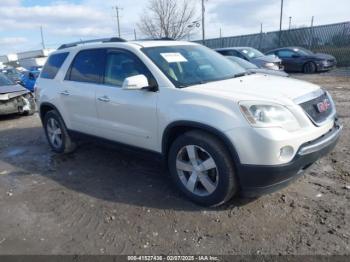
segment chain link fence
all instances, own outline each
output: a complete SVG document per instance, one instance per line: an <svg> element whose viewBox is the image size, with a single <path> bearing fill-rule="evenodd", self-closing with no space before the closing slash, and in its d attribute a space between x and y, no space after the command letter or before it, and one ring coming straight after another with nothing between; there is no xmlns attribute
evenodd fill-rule
<svg viewBox="0 0 350 262"><path fill-rule="evenodd" d="M339 66L350 66L350 22L346 22L342 23L332 24L318 26L301 28L279 31L238 36L217 38L205 40L205 45L211 48L219 48L241 46L247 46L256 48L264 52L280 47L297 46L306 48L318 53L327 53L336 57ZM195 41L199 43L203 41Z"/></svg>

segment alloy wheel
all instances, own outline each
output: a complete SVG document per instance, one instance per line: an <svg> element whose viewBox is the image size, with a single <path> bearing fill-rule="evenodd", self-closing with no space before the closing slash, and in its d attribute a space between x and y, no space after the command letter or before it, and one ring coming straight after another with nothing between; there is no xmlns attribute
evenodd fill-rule
<svg viewBox="0 0 350 262"><path fill-rule="evenodd" d="M57 120L53 118L49 118L47 122L47 133L49 140L51 144L54 148L59 148L61 147L63 142L62 131L59 124Z"/></svg>
<svg viewBox="0 0 350 262"><path fill-rule="evenodd" d="M176 167L177 173L181 181L188 191L198 196L207 196L212 194L216 189L218 185L219 178L218 169L216 164L212 156L205 150L199 146L195 145L187 145L180 149L177 155L176 162Z"/></svg>

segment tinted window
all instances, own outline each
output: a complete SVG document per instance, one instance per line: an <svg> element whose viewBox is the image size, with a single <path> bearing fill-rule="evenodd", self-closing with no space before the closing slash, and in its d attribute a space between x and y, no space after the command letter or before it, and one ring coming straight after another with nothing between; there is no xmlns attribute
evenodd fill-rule
<svg viewBox="0 0 350 262"><path fill-rule="evenodd" d="M73 81L83 82L96 83L100 83L104 71L105 49L93 49L89 50L84 50L79 52L76 56L73 61L70 69L67 74L66 79Z"/></svg>
<svg viewBox="0 0 350 262"><path fill-rule="evenodd" d="M293 56L294 52L289 50L281 50L277 52L277 56L283 58L289 58Z"/></svg>
<svg viewBox="0 0 350 262"><path fill-rule="evenodd" d="M65 52L67 53L62 53L51 55L48 59L43 69L41 74L41 78L54 79L58 71L62 65L69 53Z"/></svg>
<svg viewBox="0 0 350 262"><path fill-rule="evenodd" d="M117 51L113 51L107 55L106 63L106 67L104 79L104 83L107 84L117 86L122 86L123 82L125 78L141 74L145 75L149 79L152 77L149 71L141 61L137 57L132 54L125 52Z"/></svg>

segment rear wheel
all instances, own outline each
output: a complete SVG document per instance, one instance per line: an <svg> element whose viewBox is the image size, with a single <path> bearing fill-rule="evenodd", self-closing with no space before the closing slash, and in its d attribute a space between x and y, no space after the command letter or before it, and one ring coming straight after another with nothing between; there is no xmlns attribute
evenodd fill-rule
<svg viewBox="0 0 350 262"><path fill-rule="evenodd" d="M307 62L303 67L303 72L307 74L310 74L315 73L317 68L316 67L315 63L311 62Z"/></svg>
<svg viewBox="0 0 350 262"><path fill-rule="evenodd" d="M188 198L197 203L206 206L217 206L222 204L229 200L237 191L237 184L234 172L234 166L229 153L223 144L214 136L201 131L190 131L176 139L169 149L168 162L171 175L175 183L178 187Z"/></svg>
<svg viewBox="0 0 350 262"><path fill-rule="evenodd" d="M46 113L44 117L44 127L47 139L52 149L57 153L69 153L75 150L75 144L70 137L63 121L59 114L54 110L53 110Z"/></svg>

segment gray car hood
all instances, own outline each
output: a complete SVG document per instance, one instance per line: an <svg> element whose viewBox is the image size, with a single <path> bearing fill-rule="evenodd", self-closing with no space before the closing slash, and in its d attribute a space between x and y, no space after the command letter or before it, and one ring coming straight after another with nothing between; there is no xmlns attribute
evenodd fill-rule
<svg viewBox="0 0 350 262"><path fill-rule="evenodd" d="M4 94L18 92L24 91L31 92L20 85L16 84L17 85L10 85L0 86L0 94Z"/></svg>

